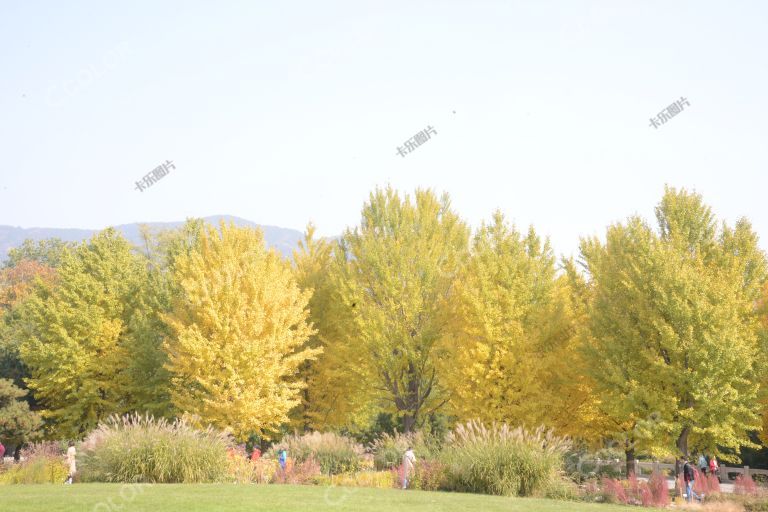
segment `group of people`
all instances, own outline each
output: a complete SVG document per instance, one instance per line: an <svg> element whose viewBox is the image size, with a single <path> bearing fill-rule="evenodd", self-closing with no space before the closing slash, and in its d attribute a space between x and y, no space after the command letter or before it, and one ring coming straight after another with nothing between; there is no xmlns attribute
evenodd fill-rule
<svg viewBox="0 0 768 512"><path fill-rule="evenodd" d="M694 497L701 502L704 496L699 496L694 490L694 484L696 477L696 471L690 461L686 457L683 467L683 479L686 487L685 498L690 503ZM708 473L717 476L719 481L718 471L719 473L719 465L714 455L708 461L707 458L703 453L699 455L698 464L698 468L701 474L706 476Z"/></svg>
<svg viewBox="0 0 768 512"><path fill-rule="evenodd" d="M709 474L717 475L719 471L719 465L715 456L713 456L707 460L707 457L703 453L699 455L698 463L699 469L703 475L707 475L709 471Z"/></svg>

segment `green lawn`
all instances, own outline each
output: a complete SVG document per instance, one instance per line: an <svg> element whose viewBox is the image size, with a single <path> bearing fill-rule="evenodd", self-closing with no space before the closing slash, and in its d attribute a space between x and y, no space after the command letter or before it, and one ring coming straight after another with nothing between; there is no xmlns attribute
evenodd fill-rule
<svg viewBox="0 0 768 512"><path fill-rule="evenodd" d="M212 512L216 511L239 512L265 511L284 512L359 512L382 511L506 512L527 511L533 512L626 511L631 508L610 505L586 504L519 498L506 498L465 494L354 488L275 485L235 485L231 484L134 486L115 484L76 484L71 486L59 485L12 485L0 486L0 511L15 512Z"/></svg>

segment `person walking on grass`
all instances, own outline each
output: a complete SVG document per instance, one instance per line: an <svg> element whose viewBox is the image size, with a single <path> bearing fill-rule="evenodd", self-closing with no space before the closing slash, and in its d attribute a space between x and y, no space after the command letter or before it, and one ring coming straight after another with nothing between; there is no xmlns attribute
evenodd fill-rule
<svg viewBox="0 0 768 512"><path fill-rule="evenodd" d="M686 488L686 501L690 503L693 496L698 500L696 501L701 501L701 497L697 495L693 489L695 478L695 470L692 464L691 464L686 457L684 460L683 472L683 476Z"/></svg>
<svg viewBox="0 0 768 512"><path fill-rule="evenodd" d="M76 471L76 451L75 446L73 441L69 441L69 446L66 453L66 460L69 467L69 475L65 483L72 484Z"/></svg>
<svg viewBox="0 0 768 512"><path fill-rule="evenodd" d="M403 471L403 487L404 491L407 487L409 478L413 474L414 470L414 466L416 459L413 449L409 446L404 454L402 463Z"/></svg>

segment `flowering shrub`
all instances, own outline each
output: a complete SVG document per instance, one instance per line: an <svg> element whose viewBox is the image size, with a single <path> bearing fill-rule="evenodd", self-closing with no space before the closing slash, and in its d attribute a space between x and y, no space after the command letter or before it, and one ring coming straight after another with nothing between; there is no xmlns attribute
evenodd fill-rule
<svg viewBox="0 0 768 512"><path fill-rule="evenodd" d="M651 505L659 507L665 507L669 505L670 501L670 497L666 478L661 472L654 472L649 479L647 486L650 492L651 498Z"/></svg>
<svg viewBox="0 0 768 512"><path fill-rule="evenodd" d="M411 488L429 491L445 490L446 486L446 465L439 461L435 460L420 460L415 464L414 473L411 479Z"/></svg>

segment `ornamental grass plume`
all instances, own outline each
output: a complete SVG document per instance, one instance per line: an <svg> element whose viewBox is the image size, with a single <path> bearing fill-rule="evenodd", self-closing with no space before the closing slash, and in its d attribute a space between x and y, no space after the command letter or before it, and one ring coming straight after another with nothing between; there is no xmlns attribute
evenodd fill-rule
<svg viewBox="0 0 768 512"><path fill-rule="evenodd" d="M450 490L498 495L529 496L543 489L557 479L563 466L564 456L571 444L569 439L556 436L553 432L541 427L532 432L521 427L513 428L506 424L493 423L488 427L479 421L471 421L457 426L447 437L440 459L446 468L444 485Z"/></svg>
<svg viewBox="0 0 768 512"><path fill-rule="evenodd" d="M230 436L212 428L200 429L190 426L184 418L171 421L135 413L122 416L113 415L91 432L81 445L82 461L82 477L84 481L143 483L198 483L222 481L226 479L229 465L227 451L233 444Z"/></svg>

